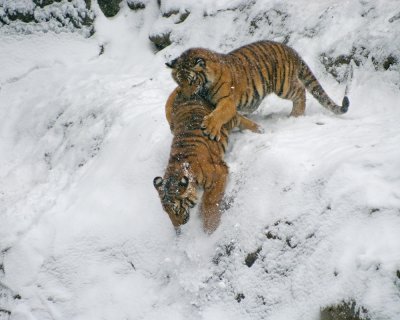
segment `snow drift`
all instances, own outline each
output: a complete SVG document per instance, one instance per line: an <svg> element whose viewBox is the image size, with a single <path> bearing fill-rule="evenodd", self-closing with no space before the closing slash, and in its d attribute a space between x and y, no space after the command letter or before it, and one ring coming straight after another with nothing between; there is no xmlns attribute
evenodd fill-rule
<svg viewBox="0 0 400 320"><path fill-rule="evenodd" d="M313 4L306 2L254 1L249 4L239 1L199 1L188 7L187 1L161 1L161 10L191 11L185 21L177 24L162 15L156 2L148 2L145 9L132 12L123 2L121 11L112 19L105 18L96 5L95 36L86 39L75 33L34 33L28 36L2 31L0 46L0 248L0 319L249 319L318 319L320 308L330 304L352 299L366 308L371 319L400 319L400 133L399 82L398 63L383 68L385 58L398 55L398 42L394 41L400 30L400 20L396 18L396 1L387 1L383 7L376 1L351 2L323 1ZM181 235L177 238L152 186L152 179L163 172L167 162L171 138L163 108L166 99L175 86L163 62L191 46L204 46L223 52L261 38L284 41L296 49L311 67L327 92L339 102L348 83L351 108L345 116L335 116L325 110L309 95L305 116L297 119L288 118L290 104L273 96L268 97L251 117L265 128L265 134L233 133L226 159L230 168L230 180L226 196L230 204L217 231L210 236L204 234L195 211ZM348 64L333 65L340 83L325 69L324 60L342 56L353 58L352 82L346 82ZM169 29L173 44L156 54L148 39L149 35Z"/></svg>

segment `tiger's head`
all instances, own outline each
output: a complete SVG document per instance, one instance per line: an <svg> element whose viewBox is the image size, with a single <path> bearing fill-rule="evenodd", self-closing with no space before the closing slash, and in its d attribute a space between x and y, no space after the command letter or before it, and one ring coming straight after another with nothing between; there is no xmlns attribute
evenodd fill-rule
<svg viewBox="0 0 400 320"><path fill-rule="evenodd" d="M193 183L192 184L187 176L180 177L177 175L172 175L164 179L161 177L155 177L153 181L154 186L158 192L161 202L163 208L169 216L173 226L177 229L188 221L190 216L189 210L195 206L197 201L196 193L196 189Z"/></svg>
<svg viewBox="0 0 400 320"><path fill-rule="evenodd" d="M203 88L207 88L213 83L220 66L218 53L202 48L192 48L182 53L178 58L166 63L167 66L172 69L172 77L179 86L182 94L186 97L190 97L200 92Z"/></svg>

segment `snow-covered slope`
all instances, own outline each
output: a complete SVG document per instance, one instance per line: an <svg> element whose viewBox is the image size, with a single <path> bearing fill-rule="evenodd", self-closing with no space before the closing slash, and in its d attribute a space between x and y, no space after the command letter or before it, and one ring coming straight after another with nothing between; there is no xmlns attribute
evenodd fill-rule
<svg viewBox="0 0 400 320"><path fill-rule="evenodd" d="M384 70L366 58L363 65L355 66L349 90L350 111L344 116L334 116L309 97L305 116L297 119L288 118L290 103L269 96L252 118L265 128L265 134L233 133L226 159L231 170L227 195L232 205L224 214L220 227L210 236L204 234L195 210L181 235L177 237L152 185L153 176L162 174L168 159L171 137L162 106L174 86L164 61L189 46L198 45L226 50L262 37L278 39L287 29L291 36L290 42L312 67L325 88L335 100L341 101L345 87L327 73L319 59L320 54L354 46L357 39L366 39L371 27L360 14L339 9L339 1L322 1L295 15L309 4L304 0L283 7L292 12L290 23L284 22L271 33L265 21L255 33L245 33L245 11L228 10L199 17L187 24L186 37L155 55L147 35L167 25L155 4L148 4L145 10L133 12L124 7L117 17L108 20L99 14L96 21L96 35L88 40L73 34L36 34L24 36L0 34L0 319L72 319L76 320L121 319L318 319L320 307L351 299L367 308L372 319L400 319L400 105L399 77L397 65ZM400 20L393 20L393 30L372 29L379 33L366 47L372 53L380 42L382 57L397 51L397 42L391 42L399 28ZM386 20L396 15L392 0L385 8L370 0L375 13L367 22ZM300 32L302 25L315 26L317 37L307 37ZM201 1L184 22L195 17L193 12L213 1ZM257 15L263 2L256 3L246 14ZM335 12L332 19L318 17L321 11ZM263 1L264 5L276 9L280 1ZM183 1L166 1L165 6L182 5ZM225 7L237 2L214 2ZM335 34L339 26L344 32Z"/></svg>

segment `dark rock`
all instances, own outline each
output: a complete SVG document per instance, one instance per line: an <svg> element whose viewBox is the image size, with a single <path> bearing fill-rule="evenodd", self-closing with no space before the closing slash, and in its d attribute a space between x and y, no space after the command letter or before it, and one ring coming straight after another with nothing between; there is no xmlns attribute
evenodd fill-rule
<svg viewBox="0 0 400 320"><path fill-rule="evenodd" d="M232 253L235 248L235 246L233 242L232 242L220 247L218 252L214 258L212 260L215 265L218 265L223 257L227 257L231 256Z"/></svg>
<svg viewBox="0 0 400 320"><path fill-rule="evenodd" d="M183 12L178 11L180 10L173 10L166 12L162 13L162 16L165 18L170 18L171 16L180 15L175 23L176 24L178 24L184 22L188 16L189 16L190 12L186 10Z"/></svg>
<svg viewBox="0 0 400 320"><path fill-rule="evenodd" d="M259 257L259 253L262 249L260 246L256 251L248 254L245 259L245 264L250 268L255 262L258 258Z"/></svg>
<svg viewBox="0 0 400 320"><path fill-rule="evenodd" d="M151 35L149 36L149 40L153 43L157 51L160 51L168 46L172 44L170 37L171 33L169 31L168 33L164 33L155 35Z"/></svg>
<svg viewBox="0 0 400 320"><path fill-rule="evenodd" d="M292 249L296 248L297 246L297 244L295 244L293 239L292 237L288 237L287 239L286 237L286 244Z"/></svg>
<svg viewBox="0 0 400 320"><path fill-rule="evenodd" d="M337 277L339 274L339 272L335 270L334 272L334 276Z"/></svg>
<svg viewBox="0 0 400 320"><path fill-rule="evenodd" d="M280 241L280 238L277 238L279 237L270 231L269 230L266 234L267 239L272 239L276 240L274 239L279 239Z"/></svg>
<svg viewBox="0 0 400 320"><path fill-rule="evenodd" d="M53 3L55 1L53 0L33 0L33 4L34 3L39 6L43 8L44 7Z"/></svg>
<svg viewBox="0 0 400 320"><path fill-rule="evenodd" d="M103 44L101 46L100 44L99 56L103 54L104 54L105 48Z"/></svg>
<svg viewBox="0 0 400 320"><path fill-rule="evenodd" d="M123 0L98 0L98 3L100 8L106 17L112 17L116 15L119 12L120 8L120 2Z"/></svg>
<svg viewBox="0 0 400 320"><path fill-rule="evenodd" d="M127 0L128 7L132 10L136 11L139 10L145 9L146 6L145 3L140 0Z"/></svg>
<svg viewBox="0 0 400 320"><path fill-rule="evenodd" d="M239 293L235 296L235 300L239 303L245 298L245 295L243 293Z"/></svg>
<svg viewBox="0 0 400 320"><path fill-rule="evenodd" d="M358 307L355 301L344 302L339 304L326 307L321 310L320 315L320 320L369 320L368 311L363 307Z"/></svg>
<svg viewBox="0 0 400 320"><path fill-rule="evenodd" d="M91 9L91 0L84 0L86 4L86 8L89 9Z"/></svg>
<svg viewBox="0 0 400 320"><path fill-rule="evenodd" d="M366 62L370 58L376 70L387 70L391 67L399 63L399 58L392 54L382 57L374 56L369 50L362 46L358 47L353 47L350 53L345 55L340 55L336 57L333 57L326 53L321 55L320 60L325 67L325 69L335 77L338 82L346 81L347 74L340 71L344 68L348 68L348 67L352 61L356 66L359 66Z"/></svg>
<svg viewBox="0 0 400 320"><path fill-rule="evenodd" d="M397 20L400 19L400 12L398 13L389 19L389 22L392 23Z"/></svg>
<svg viewBox="0 0 400 320"><path fill-rule="evenodd" d="M11 315L11 311L4 309L0 308L0 316L1 314L1 313L9 315Z"/></svg>
<svg viewBox="0 0 400 320"><path fill-rule="evenodd" d="M399 62L397 58L391 55L389 55L383 62L383 67L386 71L387 70L392 66L398 63Z"/></svg>
<svg viewBox="0 0 400 320"><path fill-rule="evenodd" d="M81 24L84 26L92 26L94 21L94 17L92 17L87 14L83 17L81 17ZM94 29L93 27L92 30Z"/></svg>

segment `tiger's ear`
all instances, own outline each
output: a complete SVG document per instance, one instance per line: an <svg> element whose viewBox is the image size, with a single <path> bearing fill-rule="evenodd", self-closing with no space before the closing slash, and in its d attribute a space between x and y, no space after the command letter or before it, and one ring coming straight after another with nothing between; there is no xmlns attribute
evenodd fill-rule
<svg viewBox="0 0 400 320"><path fill-rule="evenodd" d="M174 69L176 66L177 60L179 59L174 59L169 62L166 62L165 65L170 68Z"/></svg>
<svg viewBox="0 0 400 320"><path fill-rule="evenodd" d="M163 178L158 176L159 177L155 177L153 180L153 184L156 189L158 189L162 186L163 182Z"/></svg>
<svg viewBox="0 0 400 320"><path fill-rule="evenodd" d="M187 176L183 176L180 181L179 184L181 186L186 188L187 186L188 188L189 182L189 178Z"/></svg>
<svg viewBox="0 0 400 320"><path fill-rule="evenodd" d="M205 60L202 58L196 58L196 66L199 66L203 68L205 67Z"/></svg>

